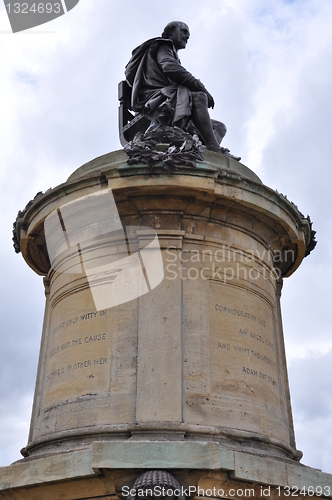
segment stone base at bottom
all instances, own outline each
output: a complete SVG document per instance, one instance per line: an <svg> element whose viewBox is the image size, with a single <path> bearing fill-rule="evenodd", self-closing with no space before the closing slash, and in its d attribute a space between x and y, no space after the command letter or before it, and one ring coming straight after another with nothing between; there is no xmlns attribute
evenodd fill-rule
<svg viewBox="0 0 332 500"><path fill-rule="evenodd" d="M166 470L172 473L179 483L189 490L191 498L232 498L237 499L244 498L271 500L284 499L295 496L303 499L307 498L332 497L332 475L291 461L285 461L224 449L216 442L177 442L145 441L115 441L95 442L90 449L31 459L25 459L6 467L0 468L0 499L21 500L54 500L125 499L128 495L128 486L145 470Z"/></svg>

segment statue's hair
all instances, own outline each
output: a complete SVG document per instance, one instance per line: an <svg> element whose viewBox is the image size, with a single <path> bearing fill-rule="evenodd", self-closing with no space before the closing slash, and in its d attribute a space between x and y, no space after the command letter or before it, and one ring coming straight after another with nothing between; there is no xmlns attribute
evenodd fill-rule
<svg viewBox="0 0 332 500"><path fill-rule="evenodd" d="M168 39L170 34L176 26L180 25L185 23L178 21L171 21L173 22L168 23L164 29L163 33L162 33L161 37L165 39Z"/></svg>

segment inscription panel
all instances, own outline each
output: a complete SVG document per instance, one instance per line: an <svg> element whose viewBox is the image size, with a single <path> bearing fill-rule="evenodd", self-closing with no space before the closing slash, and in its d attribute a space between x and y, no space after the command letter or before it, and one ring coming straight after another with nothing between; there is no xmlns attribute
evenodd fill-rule
<svg viewBox="0 0 332 500"><path fill-rule="evenodd" d="M277 363L277 349L275 343L273 325L273 311L270 305L256 294L246 290L215 283L210 283L209 293L210 301L210 326L209 330L210 348L211 394L244 398L250 402L264 406L274 404L280 399L279 377Z"/></svg>
<svg viewBox="0 0 332 500"><path fill-rule="evenodd" d="M92 311L94 310L78 312L74 315L67 314L66 308L59 306L54 307L50 328L47 352L45 358L44 399L43 397L44 407L63 401L86 395L91 396L109 392L110 387L111 353L111 310Z"/></svg>

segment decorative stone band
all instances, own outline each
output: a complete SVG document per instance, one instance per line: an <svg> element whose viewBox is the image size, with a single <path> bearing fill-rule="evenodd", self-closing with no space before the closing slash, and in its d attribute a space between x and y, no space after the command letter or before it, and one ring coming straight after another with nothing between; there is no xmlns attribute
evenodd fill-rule
<svg viewBox="0 0 332 500"><path fill-rule="evenodd" d="M47 488L60 483L87 479L91 485L95 479L102 478L102 483L107 484L107 494L111 489L119 494L124 483L124 478L129 476L134 480L140 470L160 469L171 472L178 482L185 480L189 485L206 489L221 486L227 492L229 488L255 488L256 493L252 498L260 498L261 486L271 487L269 495L265 496L267 500L274 498L274 494L286 492L290 488L304 491L308 494L300 494L303 499L322 496L322 493L315 495L315 490L323 492L325 498L332 498L332 475L291 461L287 462L264 457L255 456L249 453L236 452L225 449L215 442L173 442L169 443L145 441L135 442L110 441L94 443L92 448L77 451L55 456L46 456L0 468L0 498L3 493L8 499L7 492L19 499L44 499L49 497L38 493L38 487ZM84 498L101 498L100 494ZM129 471L126 475L121 469ZM212 499L219 496L211 494ZM108 482L111 475L112 481Z"/></svg>
<svg viewBox="0 0 332 500"><path fill-rule="evenodd" d="M147 195L152 192L162 194L177 187L182 190L183 195L197 190L203 194L216 195L239 205L245 210L254 210L255 215L273 226L280 221L284 229L283 240L287 246L286 251L295 253L294 263L281 269L282 276L290 276L315 246L315 234L309 217L305 218L294 203L290 202L285 196L263 185L257 175L241 163L225 156L209 151L204 153L204 162L198 162L196 168L178 166L178 173L171 176L167 175L162 167L156 167L153 175L146 165L140 164L133 166L127 166L125 151L119 150L99 157L78 168L69 178L67 182L43 194L39 193L18 216L14 224L14 245L17 252L21 251L29 266L38 274L46 276L50 268L50 264L44 236L44 220L51 210L59 206L59 200L65 196L68 201L77 198L77 194L84 195L109 186L115 193L127 188L134 190L143 189ZM274 251L282 251L277 246ZM280 231L280 226L276 230Z"/></svg>
<svg viewBox="0 0 332 500"><path fill-rule="evenodd" d="M274 438L265 437L257 433L243 431L224 427L219 429L215 427L202 425L192 425L183 423L175 424L160 424L154 423L140 423L94 426L93 430L89 427L58 432L52 434L49 438L45 437L35 439L22 449L21 453L24 457L28 457L30 450L38 451L39 446L44 451L48 449L52 450L54 443L57 443L57 449L62 450L61 442L63 445L63 451L66 451L67 441L90 443L95 442L96 436L100 435L107 436L113 440L123 436L122 442L125 447L129 438L140 439L144 436L149 435L154 439L163 438L169 440L179 440L184 443L186 438L198 443L207 438L211 439L212 437L216 440L221 439L224 443L227 439L231 447L236 448L236 442L245 439L255 442L259 445L259 453L264 455L264 445L268 447L267 455L271 457L271 446L273 447L275 456L285 459L285 455L296 461L301 460L303 454L300 450L295 450L284 442Z"/></svg>

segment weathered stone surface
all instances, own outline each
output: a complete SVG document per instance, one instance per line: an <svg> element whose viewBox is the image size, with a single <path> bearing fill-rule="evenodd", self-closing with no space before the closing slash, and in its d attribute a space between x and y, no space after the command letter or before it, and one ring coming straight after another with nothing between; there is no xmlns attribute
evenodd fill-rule
<svg viewBox="0 0 332 500"><path fill-rule="evenodd" d="M220 469L221 465L219 443L213 442L177 442L153 441L155 442L141 441L136 442L130 441L123 442L96 442L93 446L93 459L92 466L95 471L100 468L125 469L132 469L136 468L145 469L161 468L170 469L184 468L193 469ZM226 468L232 469L232 461L233 455L231 451L223 455L223 462Z"/></svg>
<svg viewBox="0 0 332 500"><path fill-rule="evenodd" d="M235 452L235 466L233 476L234 478L239 479L248 480L256 482L277 485L288 485L287 478L286 463L278 462L264 458L256 457Z"/></svg>
<svg viewBox="0 0 332 500"><path fill-rule="evenodd" d="M53 482L55 481L84 478L91 476L95 476L96 472L92 468L92 450L77 451L50 457L45 457L32 461L22 463L18 462L8 467L0 467L0 490Z"/></svg>
<svg viewBox="0 0 332 500"><path fill-rule="evenodd" d="M178 306L181 302L181 281L179 276L176 280L165 280L156 288L139 298L138 350L136 416L137 422L171 422L180 423L182 419L182 374L181 337L181 310ZM168 313L173 310L173 314Z"/></svg>
<svg viewBox="0 0 332 500"><path fill-rule="evenodd" d="M300 489L305 488L305 490L310 492L309 488L313 491L317 491L317 488L322 487L323 489L322 495L323 494L328 492L329 496L332 496L332 474L328 474L321 471L321 470L310 468L304 466L300 467L292 464L286 464L287 478L287 485L296 486Z"/></svg>

